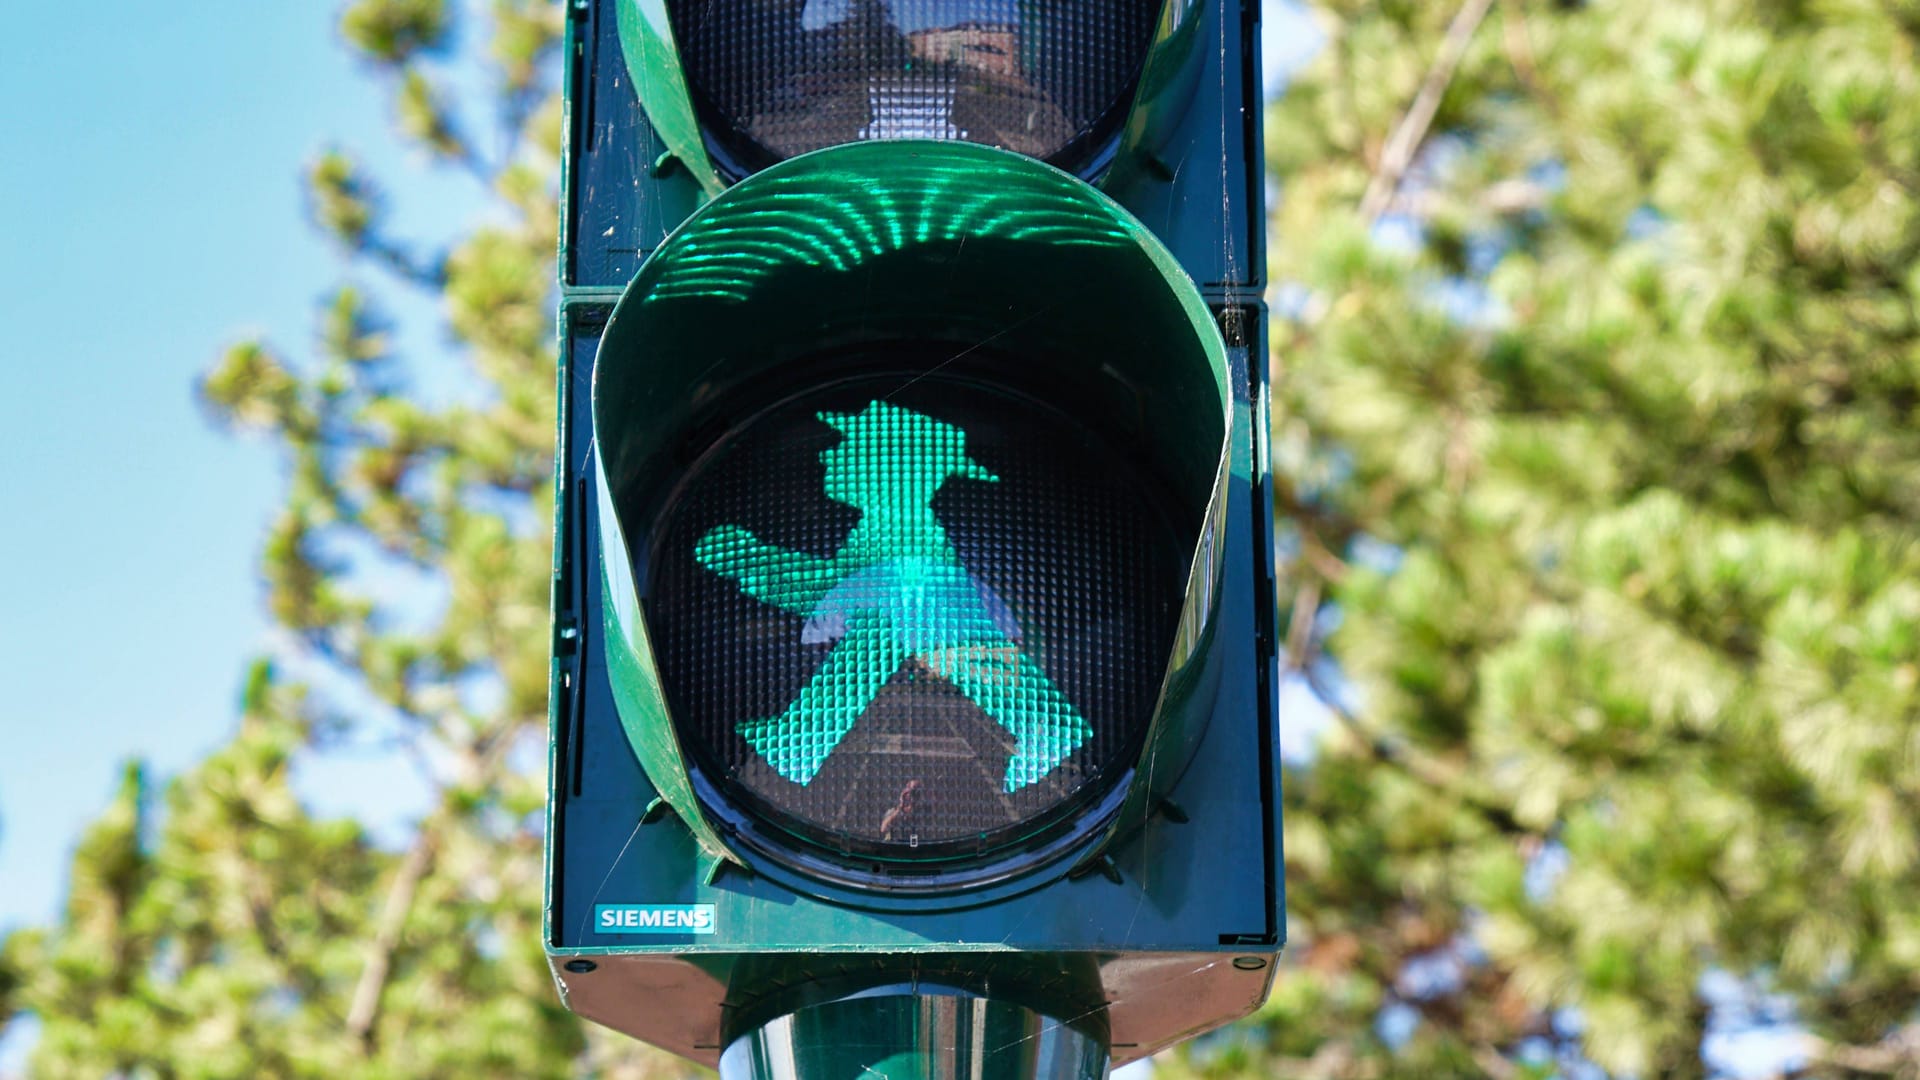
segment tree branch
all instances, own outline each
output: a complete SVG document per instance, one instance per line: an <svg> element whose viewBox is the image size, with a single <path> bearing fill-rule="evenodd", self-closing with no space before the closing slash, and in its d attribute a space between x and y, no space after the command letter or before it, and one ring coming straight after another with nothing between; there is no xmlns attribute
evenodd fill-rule
<svg viewBox="0 0 1920 1080"><path fill-rule="evenodd" d="M431 868L440 836L450 816L443 803L441 810L422 824L393 881L382 909L375 937L368 945L366 962L353 994L346 1021L346 1031L360 1045L363 1055L371 1057L377 1047L374 1031L393 958L419 886Z"/></svg>
<svg viewBox="0 0 1920 1080"><path fill-rule="evenodd" d="M378 1045L374 1033L394 957L420 885L430 871L443 833L456 819L456 793L446 789L436 812L422 823L390 887L373 940L368 943L366 962L352 997L346 1023L347 1031L360 1045L363 1055L371 1057ZM465 780L476 789L492 784L512 742L508 735L517 727L510 720L470 741L461 755L467 766Z"/></svg>
<svg viewBox="0 0 1920 1080"><path fill-rule="evenodd" d="M1520 1074L1514 1064L1499 1052L1497 1048L1483 1043L1476 1043L1470 1048L1474 1062L1489 1077L1499 1080L1510 1080Z"/></svg>
<svg viewBox="0 0 1920 1080"><path fill-rule="evenodd" d="M1540 81L1538 67L1525 12L1519 0L1505 0L1502 11L1503 47L1520 83L1534 96L1542 99L1549 110L1557 112L1554 101L1547 97Z"/></svg>
<svg viewBox="0 0 1920 1080"><path fill-rule="evenodd" d="M1360 204L1360 212L1370 225L1382 214L1390 203L1427 134L1437 109L1473 35L1491 8L1493 0L1466 0L1452 21L1413 101L1386 143Z"/></svg>
<svg viewBox="0 0 1920 1080"><path fill-rule="evenodd" d="M1867 1046L1832 1043L1814 1036L1808 1036L1808 1055L1813 1061L1854 1072L1888 1076L1911 1077L1920 1076L1920 1021L1897 1029L1878 1042Z"/></svg>
<svg viewBox="0 0 1920 1080"><path fill-rule="evenodd" d="M1412 162L1425 139L1439 105L1473 35L1491 8L1493 0L1466 0L1451 22L1415 97L1391 133L1374 168L1358 208L1367 228L1371 228L1392 202ZM1297 321L1300 327L1309 331L1325 317L1333 302L1323 291L1314 293L1304 304Z"/></svg>
<svg viewBox="0 0 1920 1080"><path fill-rule="evenodd" d="M1308 578L1295 593L1285 644L1288 667L1305 674L1313 644L1312 637L1321 595L1321 581L1317 578Z"/></svg>
<svg viewBox="0 0 1920 1080"><path fill-rule="evenodd" d="M1499 832L1519 836L1538 836L1538 831L1519 821L1509 808L1463 786L1452 770L1411 748L1394 744L1371 730L1350 710L1346 708L1314 672L1311 658L1306 663L1293 667L1317 698L1356 739L1370 758L1379 763L1396 767L1417 782L1438 793L1455 798L1478 814Z"/></svg>

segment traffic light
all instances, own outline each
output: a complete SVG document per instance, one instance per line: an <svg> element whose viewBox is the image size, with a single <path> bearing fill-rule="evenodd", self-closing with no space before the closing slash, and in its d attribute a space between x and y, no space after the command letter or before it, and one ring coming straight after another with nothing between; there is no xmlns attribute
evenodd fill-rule
<svg viewBox="0 0 1920 1080"><path fill-rule="evenodd" d="M1283 936L1264 385L1256 2L1208 0L574 0L570 9L546 943L563 999L583 1016L732 1073L1091 1075L1247 1013L1264 998Z"/></svg>

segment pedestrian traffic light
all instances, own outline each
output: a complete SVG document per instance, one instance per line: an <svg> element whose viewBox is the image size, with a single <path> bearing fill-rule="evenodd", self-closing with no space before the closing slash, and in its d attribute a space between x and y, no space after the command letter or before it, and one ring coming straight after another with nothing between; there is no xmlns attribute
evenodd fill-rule
<svg viewBox="0 0 1920 1080"><path fill-rule="evenodd" d="M1263 999L1282 931L1263 366L1250 347L1263 336L1255 4L1220 0L575 0L570 11L546 943L564 1000L584 1016L736 1074L979 1069L991 1074L1090 1075L1232 1019Z"/></svg>

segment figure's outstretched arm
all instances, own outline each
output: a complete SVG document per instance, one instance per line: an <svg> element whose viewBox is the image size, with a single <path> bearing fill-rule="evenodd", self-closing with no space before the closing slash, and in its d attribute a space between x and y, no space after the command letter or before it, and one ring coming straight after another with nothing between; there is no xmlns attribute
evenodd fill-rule
<svg viewBox="0 0 1920 1080"><path fill-rule="evenodd" d="M802 552L795 552L766 543L743 528L729 524L712 529L696 543L694 557L705 568L736 583L743 592L764 603L807 616L838 581L838 570L833 559Z"/></svg>

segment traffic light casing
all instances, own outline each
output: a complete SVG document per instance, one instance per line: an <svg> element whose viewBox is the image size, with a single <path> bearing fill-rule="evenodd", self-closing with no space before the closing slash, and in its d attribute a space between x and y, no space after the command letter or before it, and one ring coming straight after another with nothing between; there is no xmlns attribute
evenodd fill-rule
<svg viewBox="0 0 1920 1080"><path fill-rule="evenodd" d="M547 946L564 999L579 1014L710 1065L733 1037L807 1002L890 983L946 987L1013 1000L1097 1031L1118 1064L1242 1015L1264 999L1283 928L1265 426L1257 95L1257 4L1195 0L1164 16L1191 40L1100 175L1101 189L970 146L864 143L759 169L730 196L654 129L633 90L634 12L610 0L572 6L562 304ZM715 731L773 711L824 664L836 642L863 641L858 605L821 605L844 582L822 580L795 610L761 620L800 638L786 657L718 624L754 617L753 567L778 558L779 523L750 520L752 484L822 485L816 459L911 446L946 463L916 505L932 505L976 588L947 603L972 644L872 662L930 684L972 685L976 705L1024 672L1016 642L1045 648L1044 601L1017 596L1017 556L994 579L967 528L969 505L990 516L1018 499L1036 551L1074 552L1051 521L1109 521L1131 488L1090 479L1101 453L1187 455L1164 501L1189 532L1175 545L1187 603L1158 617L1189 660L1160 711L1184 716L1112 740L1108 780L1091 769L1058 803L1024 816L1019 800L1053 782L1060 759L1003 742L974 807L904 848L890 823L932 816L904 787L890 816L862 810L864 829L836 827L798 796L844 783L848 805L873 796L833 776L837 754L882 768L917 718L967 706L921 705L890 735L839 733L844 751L720 737L709 747L648 688L719 664L738 703ZM816 559L882 509L846 491L781 496L812 527ZM1105 380L1100 356L1121 354L1129 334L1192 343L1182 379L1158 373L1150 357ZM1168 557L1121 530L1089 567ZM1020 447L1060 464L1052 480L1001 465ZM760 659L791 667L780 690L748 689ZM850 259L869 259L857 301L833 284ZM933 263L908 251L946 226L957 240ZM1056 704L1065 749L1096 738ZM1218 430L1179 429L1178 418L1207 415L1205 372ZM816 203L782 223L766 209L783 197ZM994 735L984 722L945 736L954 748ZM1067 687L1074 656L1062 646L1047 673ZM934 414L965 407L984 393L964 431ZM886 193L911 190L936 210L894 206ZM937 594L948 568L934 557L921 583ZM976 818L1010 806L1011 823L994 833ZM1044 213L1053 198L1054 218L1013 229L1008 215ZM1192 278L1183 291L1152 282L1155 271ZM972 218L951 193L978 182ZM1133 271L1108 267L1118 250L1135 251ZM859 175L886 179L863 205ZM1130 407L1100 385L1134 388ZM1111 236L1140 226L1157 242ZM1224 458L1211 485L1204 454ZM1200 609L1205 626L1173 625Z"/></svg>

